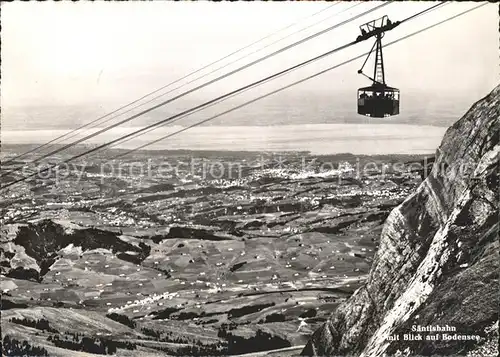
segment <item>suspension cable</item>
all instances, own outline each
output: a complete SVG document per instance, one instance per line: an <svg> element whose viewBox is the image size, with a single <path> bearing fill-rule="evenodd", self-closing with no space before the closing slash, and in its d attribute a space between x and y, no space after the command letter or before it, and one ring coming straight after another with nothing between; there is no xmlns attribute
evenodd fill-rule
<svg viewBox="0 0 500 357"><path fill-rule="evenodd" d="M59 166L109 146L114 144L124 139L131 137L136 134L144 132L152 128L156 128L172 120L206 107L223 99L257 86L284 75L306 65L316 61L354 45L358 41L354 41L341 46L298 64L249 84L206 102L155 123L149 125L133 132L122 136L107 143L102 144L85 152L72 157L60 163L44 169L38 172L38 174ZM0 189L10 186L15 183L23 181L27 178L35 176L36 172L24 178L22 178L1 187Z"/></svg>
<svg viewBox="0 0 500 357"><path fill-rule="evenodd" d="M352 6L330 16L316 23L301 29L292 33L269 44L261 48L256 50L245 56L239 58L227 64L228 65L235 63L248 56L252 55L265 49L291 36L301 32L322 22L334 16L336 16L346 11L348 11L357 6L363 3L357 3ZM178 89L195 81L207 75L209 75L216 71L225 67L225 66L214 69L205 75L198 77L191 81L181 86L174 89L174 90ZM171 91L165 93L155 97L148 101L139 105L142 106L148 104L153 101L165 95L170 93ZM137 137L145 134L155 129L151 129L143 133L137 135L134 137ZM132 140L134 136L123 141L122 143ZM189 114L189 115L193 114L201 110L201 109ZM175 119L174 121L176 121L184 117ZM122 114L124 114L130 111L128 110ZM224 101L229 98L220 101ZM209 106L217 104L215 103ZM135 109L135 107L131 109Z"/></svg>
<svg viewBox="0 0 500 357"><path fill-rule="evenodd" d="M437 7L446 5L449 3L447 2L441 2L429 8L419 12L407 18L402 21L398 22L394 25L398 26L402 23L409 21L418 17L424 14L432 11L436 9ZM359 70L358 71L359 74L361 74L372 81L376 82L376 80L363 73L363 70L375 48L377 44L377 41L375 41L363 64ZM391 29L394 28L393 26Z"/></svg>
<svg viewBox="0 0 500 357"><path fill-rule="evenodd" d="M226 64L216 68L207 73L201 75L189 81L166 92L153 97L145 102L136 105L121 113L112 116L98 124L92 126L89 128L94 128L98 125L104 124L118 117L128 113L134 110L147 104L151 103L160 98L175 91L209 75L215 72L225 68L243 59L261 51L291 36L301 32L322 22L334 16L336 16L357 6L363 3L357 3L352 6L332 15L313 24L294 32L271 43L248 54L238 58ZM80 134L76 131L79 129L75 129L76 132L66 138L66 139L70 139ZM0 175L2 177L12 172L13 171ZM217 61L212 64L218 63ZM336 4L334 4L329 7L331 7ZM327 9L323 9L321 12ZM233 52L237 53L238 51ZM209 66L205 66L205 68Z"/></svg>
<svg viewBox="0 0 500 357"><path fill-rule="evenodd" d="M115 160L139 150L176 135L195 127L244 107L275 94L316 77L366 56L369 52L365 53L350 59L309 76L285 86L260 96L223 112L186 127L157 139L120 154L111 157L108 161ZM439 22L407 35L383 45L383 47L387 47L412 37L447 22L466 14L487 4L484 3L475 7L462 12Z"/></svg>
<svg viewBox="0 0 500 357"><path fill-rule="evenodd" d="M4 162L4 165L9 164L29 154L46 147L52 147L57 142L64 138L68 139L74 137L79 134L78 131L94 124L101 125L121 115L123 115L139 107L149 103L153 100L159 98L156 97L149 101L134 107L122 113L118 114L117 113L122 110L137 103L146 98L161 91L166 88L198 73L205 69L222 61L253 46L254 45L267 39L296 25L305 20L313 17L337 5L341 4L341 2L336 2L330 5L279 30L263 37L241 48L230 53L219 59L196 70L155 90L146 94L139 98L127 104L122 106L117 109L90 122L80 126L68 132L30 150L15 156ZM234 61L220 67L217 70L234 63ZM98 122L110 116L106 121L99 123ZM214 71L197 78L200 79ZM337 15L343 12L343 11L335 14ZM165 95L173 91L162 94ZM178 87L173 90L180 88ZM324 19L320 21L321 23Z"/></svg>
<svg viewBox="0 0 500 357"><path fill-rule="evenodd" d="M306 37L271 53L263 57L253 61L218 77L169 99L162 102L107 127L97 131L62 147L45 154L31 163L37 163L46 158L69 148L103 133L156 109L198 90L223 79L274 56L285 51L314 38L346 24L358 18L390 4L390 2L385 2L377 6L360 14L354 16L347 20L341 22L328 28ZM2 174L0 177L3 177L21 169L15 169Z"/></svg>
<svg viewBox="0 0 500 357"><path fill-rule="evenodd" d="M400 23L403 23L409 21L418 17L426 13L427 12L431 11L440 6L444 4L447 4L447 2L437 2L439 3L429 8L419 12L401 21Z"/></svg>
<svg viewBox="0 0 500 357"><path fill-rule="evenodd" d="M449 3L442 2L422 11L417 14L411 16L409 19L414 19L423 14L429 12L433 11L437 9L437 7L446 5ZM111 148L115 147L119 144L122 144L152 131L157 128L152 128L144 132L137 134L111 146ZM206 107L195 111L172 120L173 123L185 117L189 116L198 112L206 108ZM219 102L213 103L207 107L211 107L232 97L236 95L236 94L223 99ZM362 67L363 68L369 58L369 54L368 55ZM375 42L369 53L373 51L374 48L376 44ZM405 19L403 22L410 21L407 19ZM240 93L240 94L248 90L248 89Z"/></svg>
<svg viewBox="0 0 500 357"><path fill-rule="evenodd" d="M187 130L192 127L200 125L219 116L223 115L271 95L323 74L333 69L346 64L363 57L368 53L366 53L329 68L328 68L310 76L257 98L210 118L204 120L182 129L175 133L168 135L170 137L179 133ZM0 189L4 189L18 183L26 180L41 173L55 168L91 153L108 146L122 139L131 136L136 132L129 134L89 150L81 154L72 157L58 164L46 168L22 178L9 183L1 187ZM389 46L414 36L470 12L487 4L484 3L477 6L450 17L446 19L388 43L385 47ZM310 62L320 57L324 57L329 54L339 51L355 44L357 41L352 42L325 53L305 62ZM226 96L222 96L204 104L206 104L219 100ZM257 82L251 84L241 88L247 88L256 84ZM271 76L274 77L284 73L283 71ZM127 154L138 149L137 148L127 152ZM270 77L267 77L259 81L259 83ZM149 126L140 130L149 129ZM291 67L284 71L289 71L292 67ZM158 139L153 142L156 142L163 139ZM293 67L302 65L304 64L302 63ZM194 110L198 109L199 106L194 108ZM159 123L152 125L157 126ZM142 145L141 148L146 146Z"/></svg>

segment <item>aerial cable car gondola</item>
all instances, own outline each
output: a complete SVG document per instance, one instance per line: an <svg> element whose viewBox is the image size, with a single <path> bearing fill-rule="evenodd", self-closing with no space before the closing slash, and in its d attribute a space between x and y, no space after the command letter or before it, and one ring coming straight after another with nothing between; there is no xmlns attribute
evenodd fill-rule
<svg viewBox="0 0 500 357"><path fill-rule="evenodd" d="M385 81L385 75L382 48L382 38L385 32L399 25L400 22L391 22L386 15L381 18L369 22L359 27L362 33L357 39L358 42L372 37L376 38L375 42L366 59L358 73L362 74L372 81L370 86L359 88L357 100L358 106L358 114L371 117L382 118L399 114L400 94L399 89L388 86ZM375 60L373 78L363 73L363 69L372 53L375 53Z"/></svg>

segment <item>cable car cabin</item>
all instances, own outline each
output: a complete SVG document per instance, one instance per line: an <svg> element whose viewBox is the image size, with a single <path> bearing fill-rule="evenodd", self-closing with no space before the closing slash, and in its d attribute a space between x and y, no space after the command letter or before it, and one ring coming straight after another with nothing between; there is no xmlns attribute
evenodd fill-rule
<svg viewBox="0 0 500 357"><path fill-rule="evenodd" d="M375 84L371 86L358 89L358 114L378 118L383 118L399 114L400 93L398 89L383 85Z"/></svg>

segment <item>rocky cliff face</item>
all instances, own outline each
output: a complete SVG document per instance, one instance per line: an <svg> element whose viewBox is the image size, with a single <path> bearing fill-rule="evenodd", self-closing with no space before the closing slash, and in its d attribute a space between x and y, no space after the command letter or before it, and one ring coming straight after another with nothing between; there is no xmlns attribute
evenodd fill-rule
<svg viewBox="0 0 500 357"><path fill-rule="evenodd" d="M424 355L495 355L498 348L494 335L498 338L498 255L499 251L498 232L498 120L500 112L500 85L489 94L473 105L469 111L447 131L437 152L432 172L413 194L391 212L382 231L380 244L366 284L357 290L349 300L338 308L328 321L313 336L303 351L303 355L405 356ZM411 333L414 326L448 326L457 328L451 335L480 335L481 341L425 340L426 336L435 334L423 332L424 341L403 341L404 335Z"/></svg>

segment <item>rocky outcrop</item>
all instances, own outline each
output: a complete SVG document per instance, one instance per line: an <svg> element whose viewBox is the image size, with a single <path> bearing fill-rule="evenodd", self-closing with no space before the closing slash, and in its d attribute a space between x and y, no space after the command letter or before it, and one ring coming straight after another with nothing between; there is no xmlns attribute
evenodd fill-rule
<svg viewBox="0 0 500 357"><path fill-rule="evenodd" d="M331 317L312 337L304 349L301 355L332 356L366 356L463 355L474 355L474 351L490 343L496 350L496 344L488 340L493 326L498 320L498 253L499 249L498 234L498 122L500 110L500 85L489 94L473 105L469 111L447 131L437 152L431 173L412 195L390 213L381 234L380 244L366 284L357 290L349 300L338 308ZM434 341L424 340L429 333L422 333L423 341L403 341L403 335L411 333L413 326L447 326L455 327L458 335L479 335L482 339L463 341L438 339ZM480 355L497 355L492 349Z"/></svg>
<svg viewBox="0 0 500 357"><path fill-rule="evenodd" d="M45 275L52 265L59 257L59 251L73 247L83 251L101 248L110 250L120 259L138 264L148 257L151 247L141 242L138 246L126 242L119 238L120 234L114 232L93 228L86 228L67 222L58 222L49 219L45 219L23 224L5 225L0 236L0 272L10 277L29 280L39 280Z"/></svg>

